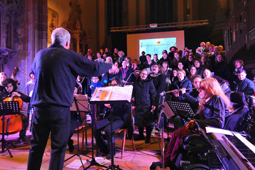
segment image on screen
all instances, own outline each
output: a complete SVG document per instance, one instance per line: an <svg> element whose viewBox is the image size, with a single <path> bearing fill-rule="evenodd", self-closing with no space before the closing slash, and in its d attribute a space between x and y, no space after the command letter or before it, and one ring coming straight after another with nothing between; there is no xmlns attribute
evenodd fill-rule
<svg viewBox="0 0 255 170"><path fill-rule="evenodd" d="M162 58L162 51L165 50L170 50L168 49L172 46L176 46L176 37L171 37L173 38L165 38L147 39L140 39L139 42L139 53L140 55L142 51L145 51L146 54L151 54L152 57L152 59L154 54L158 54L158 59Z"/></svg>

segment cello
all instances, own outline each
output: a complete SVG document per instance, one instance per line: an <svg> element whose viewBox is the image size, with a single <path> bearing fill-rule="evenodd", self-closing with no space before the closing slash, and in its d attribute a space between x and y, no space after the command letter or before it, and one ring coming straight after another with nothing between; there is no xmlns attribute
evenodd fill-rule
<svg viewBox="0 0 255 170"><path fill-rule="evenodd" d="M3 116L0 117L0 133L8 134L12 134L20 132L22 129L23 124L22 123L22 116L19 114L14 114L12 115L6 115L5 118L4 126L5 124L4 131L3 130ZM14 97L12 94L11 97L8 97L3 100L3 102L12 101L18 101L19 103L19 108L21 109L23 105L22 99L18 97ZM8 130L7 128L8 126Z"/></svg>
<svg viewBox="0 0 255 170"><path fill-rule="evenodd" d="M0 116L0 134L4 133L5 134L12 134L20 132L22 129L23 124L22 123L22 116L19 114L14 114L12 115L7 115L5 116L4 129L3 128L3 116ZM19 109L21 110L23 106L23 102L21 98L12 95L10 97L6 97L3 101L3 102L14 101L18 101L19 103ZM12 79L14 79L16 75L19 70L19 68L17 67L15 67L13 72L12 73ZM19 81L15 80L16 81L16 85L19 83L17 82Z"/></svg>

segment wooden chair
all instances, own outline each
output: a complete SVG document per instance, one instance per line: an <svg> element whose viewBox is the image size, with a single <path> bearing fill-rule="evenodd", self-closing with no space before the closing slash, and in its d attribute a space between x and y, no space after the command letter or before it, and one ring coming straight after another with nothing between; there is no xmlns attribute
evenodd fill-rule
<svg viewBox="0 0 255 170"><path fill-rule="evenodd" d="M119 129L121 130L116 130L116 133L121 133L123 131L122 145L121 150L121 160L123 158L123 154L125 149L126 137L127 133L127 129ZM133 135L131 140L132 142L133 151L135 151L135 147L134 138Z"/></svg>

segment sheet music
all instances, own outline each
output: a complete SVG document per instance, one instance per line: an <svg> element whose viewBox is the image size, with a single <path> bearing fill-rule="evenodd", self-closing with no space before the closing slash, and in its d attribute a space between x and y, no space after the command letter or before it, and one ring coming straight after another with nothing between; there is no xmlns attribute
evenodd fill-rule
<svg viewBox="0 0 255 170"><path fill-rule="evenodd" d="M109 87L104 87L96 88L95 92L94 92L92 97L91 100L96 101L109 100L110 97L112 93L113 86L107 86Z"/></svg>
<svg viewBox="0 0 255 170"><path fill-rule="evenodd" d="M133 89L132 86L125 86L125 89L122 88L124 87L121 87L115 86L113 90L113 92L110 98L110 100L128 100L129 102L131 101L132 89ZM130 95L130 99L129 97Z"/></svg>
<svg viewBox="0 0 255 170"><path fill-rule="evenodd" d="M126 101L131 102L132 93L133 89L133 86L131 85L127 85L129 86L119 87L121 86L116 86L100 87L96 88L96 89L91 99L91 101Z"/></svg>

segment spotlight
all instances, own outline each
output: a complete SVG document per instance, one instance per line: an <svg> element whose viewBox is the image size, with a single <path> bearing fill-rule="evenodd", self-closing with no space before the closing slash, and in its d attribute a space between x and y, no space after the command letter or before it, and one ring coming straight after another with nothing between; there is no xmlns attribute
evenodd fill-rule
<svg viewBox="0 0 255 170"><path fill-rule="evenodd" d="M153 23L149 25L151 28L156 28L157 27L157 23Z"/></svg>

